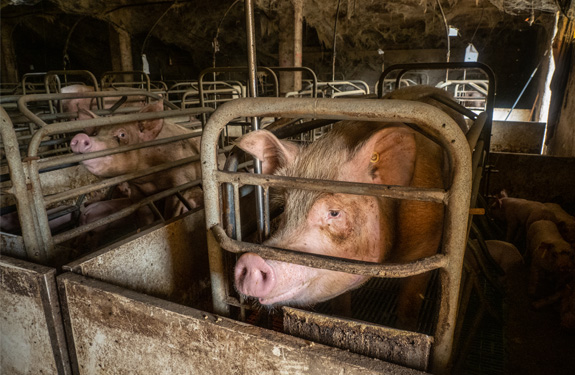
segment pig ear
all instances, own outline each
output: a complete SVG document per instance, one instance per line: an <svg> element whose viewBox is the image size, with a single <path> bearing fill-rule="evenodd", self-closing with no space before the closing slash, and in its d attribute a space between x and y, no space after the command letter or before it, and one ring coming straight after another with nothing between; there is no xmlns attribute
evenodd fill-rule
<svg viewBox="0 0 575 375"><path fill-rule="evenodd" d="M416 152L416 147L415 134L410 129L395 127L391 127L380 130L371 137L362 148L358 156L364 160L361 162L369 165L369 173L373 180L373 183L391 185L406 186L410 184L415 170Z"/></svg>
<svg viewBox="0 0 575 375"><path fill-rule="evenodd" d="M258 130L247 134L241 137L236 143L238 147L257 158L262 162L262 174L273 174L278 168L292 163L299 151L299 147L294 143L280 140L270 132L266 130Z"/></svg>
<svg viewBox="0 0 575 375"><path fill-rule="evenodd" d="M78 120L91 119L99 118L100 117L88 109L82 107L78 105Z"/></svg>
<svg viewBox="0 0 575 375"><path fill-rule="evenodd" d="M78 120L93 119L98 118L100 117L91 111L85 108L78 106ZM93 135L96 131L97 127L86 127L88 128L84 128L84 132L89 135Z"/></svg>
<svg viewBox="0 0 575 375"><path fill-rule="evenodd" d="M164 120L161 118L152 120L142 121L138 121L139 132L140 130L139 138L143 141L149 141L155 139L163 128ZM163 101L159 101L147 105L138 112L142 113L163 111Z"/></svg>

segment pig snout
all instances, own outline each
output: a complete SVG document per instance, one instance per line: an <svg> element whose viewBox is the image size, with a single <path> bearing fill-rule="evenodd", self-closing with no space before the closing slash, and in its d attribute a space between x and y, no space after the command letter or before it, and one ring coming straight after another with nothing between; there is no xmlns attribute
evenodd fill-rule
<svg viewBox="0 0 575 375"><path fill-rule="evenodd" d="M239 292L245 295L262 298L268 295L274 287L276 283L276 277L273 269L265 261L265 260L256 254L252 253L246 253L240 257L236 264L235 271L235 285Z"/></svg>
<svg viewBox="0 0 575 375"><path fill-rule="evenodd" d="M92 142L90 138L87 134L83 133L80 133L73 137L73 138L70 143L71 150L75 153L84 153L89 152L92 147Z"/></svg>

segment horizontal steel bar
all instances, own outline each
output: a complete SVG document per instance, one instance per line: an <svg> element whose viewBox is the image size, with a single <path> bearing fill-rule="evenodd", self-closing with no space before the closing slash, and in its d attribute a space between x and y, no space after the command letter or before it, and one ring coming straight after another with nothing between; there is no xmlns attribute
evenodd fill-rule
<svg viewBox="0 0 575 375"><path fill-rule="evenodd" d="M157 200L167 197L180 191L188 189L197 186L201 185L201 180L195 180L179 186L165 190L136 202L128 207L115 212L107 216L90 223L53 236L53 240L55 244L61 243L88 232L101 226L127 216L134 212L139 208L149 204Z"/></svg>
<svg viewBox="0 0 575 375"><path fill-rule="evenodd" d="M151 141L130 145L117 147L115 148L99 151L76 155L71 155L59 156L47 159L43 159L39 160L39 168L46 168L69 163L75 163L86 160L135 150L175 142L181 140L197 137L201 136L201 131L197 131L189 134L165 138L158 139Z"/></svg>
<svg viewBox="0 0 575 375"><path fill-rule="evenodd" d="M71 189L63 192L51 195L45 197L45 206L78 196L82 194L86 194L97 190L116 185L120 183L132 180L148 175L160 172L185 165L191 163L196 162L200 160L200 155L196 155L191 157L186 158L148 168L145 170L134 172L115 177L109 178L97 183L80 187L75 189ZM232 146L230 146L218 152L222 153Z"/></svg>
<svg viewBox="0 0 575 375"><path fill-rule="evenodd" d="M407 277L417 275L437 269L445 267L448 261L444 255L438 254L411 262L399 264L390 264L374 263L333 257L317 254L307 253L238 241L229 238L221 226L215 225L211 229L223 249L234 253L253 252L266 259L287 262L305 266L355 274L373 277L383 277L394 278Z"/></svg>
<svg viewBox="0 0 575 375"><path fill-rule="evenodd" d="M270 175L260 175L249 173L240 173L217 171L213 173L218 183L231 183L245 185L257 185L265 187L273 187L294 188L306 190L314 190L332 193L343 193L359 195L372 195L390 198L407 199L422 201L428 201L445 204L447 195L444 189L429 189L399 186L383 185L342 181L338 181L335 185L333 180L325 180L289 177Z"/></svg>
<svg viewBox="0 0 575 375"><path fill-rule="evenodd" d="M190 108L192 109L165 111L128 114L120 116L106 117L102 117L94 119L82 120L51 124L48 126L44 126L34 134L29 146L28 156L37 156L38 148L40 143L43 138L50 135L81 130L85 128L127 123L133 121L142 121L182 116L197 115L202 113L213 112L213 108Z"/></svg>

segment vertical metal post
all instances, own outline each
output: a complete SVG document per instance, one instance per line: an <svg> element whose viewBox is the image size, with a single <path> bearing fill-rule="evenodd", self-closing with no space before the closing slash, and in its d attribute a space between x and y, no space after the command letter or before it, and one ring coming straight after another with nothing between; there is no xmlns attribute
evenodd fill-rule
<svg viewBox="0 0 575 375"><path fill-rule="evenodd" d="M48 258L42 237L39 233L37 215L34 209L31 198L29 199L29 186L26 180L26 174L24 170L16 136L13 125L8 115L4 109L0 106L0 133L3 140L6 153L6 158L10 169L10 173L12 184L12 192L16 198L18 214L22 230L22 235L26 252L29 260L44 264Z"/></svg>
<svg viewBox="0 0 575 375"><path fill-rule="evenodd" d="M250 91L250 96L256 99L258 95L257 86L257 74L256 51L254 27L254 9L252 0L246 0L245 3L246 31L247 41L248 68L248 76L249 74L248 84ZM256 198L257 220L257 228L259 239L261 242L268 233L264 233L265 223L266 217L264 217L264 196L262 186L256 186ZM262 168L261 161L254 158L254 169L255 173L262 174ZM258 130L260 128L259 119L256 117L252 117L252 131Z"/></svg>
<svg viewBox="0 0 575 375"><path fill-rule="evenodd" d="M294 40L293 55L294 59L293 64L294 67L302 67L303 41L303 0L297 0L293 2L294 10L294 21L293 30L294 28L293 36ZM302 89L302 76L301 72L296 72L293 77L294 83L293 91L298 91Z"/></svg>

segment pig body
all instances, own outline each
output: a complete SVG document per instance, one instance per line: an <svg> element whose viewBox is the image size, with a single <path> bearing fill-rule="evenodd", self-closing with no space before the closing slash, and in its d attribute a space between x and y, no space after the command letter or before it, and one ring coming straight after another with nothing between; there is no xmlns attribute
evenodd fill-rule
<svg viewBox="0 0 575 375"><path fill-rule="evenodd" d="M270 246L371 262L405 262L436 254L441 239L444 207L437 203L387 199L379 197L295 190L287 190L284 194L284 210L278 229L265 243ZM444 188L443 153L440 147L422 135L401 124L342 122L334 126L331 132L303 149L292 143L280 140L265 130L250 133L241 138L238 146L262 161L263 173L294 177L433 188ZM330 299L363 284L369 277L307 267L263 259L256 254L248 253L241 256L235 267L235 286L240 293L257 298L262 305L286 304L307 305ZM397 313L402 325L412 326L422 300L421 295L427 279L427 274L405 279Z"/></svg>
<svg viewBox="0 0 575 375"><path fill-rule="evenodd" d="M510 198L505 191L502 191L494 205L491 208L490 213L495 219L503 220L507 225L505 242L519 243L521 238L526 234L528 229L532 223L541 220L549 220L555 222L556 220L555 214L547 207L543 203L519 198Z"/></svg>
<svg viewBox="0 0 575 375"><path fill-rule="evenodd" d="M90 117L85 116L85 110L93 110L98 107L96 98L76 98L74 99L66 99L62 100L62 110L65 112L78 112L78 119L85 119ZM76 84L63 87L60 91L63 94L94 92L94 87L84 85ZM145 96L137 96L131 97L121 106L143 107L145 104ZM112 108L120 99L119 97L108 97L103 99L103 108ZM125 90L130 90L130 88L126 88Z"/></svg>
<svg viewBox="0 0 575 375"><path fill-rule="evenodd" d="M575 246L575 217L567 213L559 204L553 203L545 203L546 207L553 212L556 218L556 223L561 234L563 238L573 246Z"/></svg>
<svg viewBox="0 0 575 375"><path fill-rule="evenodd" d="M100 177L114 177L133 172L146 170L157 165L197 155L200 151L200 137L194 137L172 143L139 149L83 161L82 164L93 174ZM91 136L82 132L73 138L70 145L73 152L81 154L116 148L120 146L136 144L158 139L188 134L190 130L169 121L160 118L155 120L133 122L102 127L97 129L97 134ZM161 191L201 178L200 161L128 181L132 200L136 201ZM177 198L166 200L164 211L165 218L171 218L184 212L186 208ZM196 187L182 193L192 208L199 206L204 202L200 187ZM142 108L141 112L163 111L163 102L157 102Z"/></svg>
<svg viewBox="0 0 575 375"><path fill-rule="evenodd" d="M485 241L490 255L500 267L506 273L515 266L523 263L523 258L516 246L510 243L504 241L494 240Z"/></svg>
<svg viewBox="0 0 575 375"><path fill-rule="evenodd" d="M528 292L533 295L537 294L541 289L545 287L544 283L546 280L553 290L560 288L567 278L572 274L575 269L575 250L562 237L553 221L545 220L541 220L533 223L530 227L527 234L528 248L531 259Z"/></svg>
<svg viewBox="0 0 575 375"><path fill-rule="evenodd" d="M143 206L130 215L99 227L81 236L75 240L74 247L82 253L94 249L104 241L109 242L113 239L150 224L154 221L154 216L151 210L147 207ZM129 198L118 198L114 199L93 202L86 204L80 215L79 220L80 226L88 224L117 212L132 205L133 201Z"/></svg>

